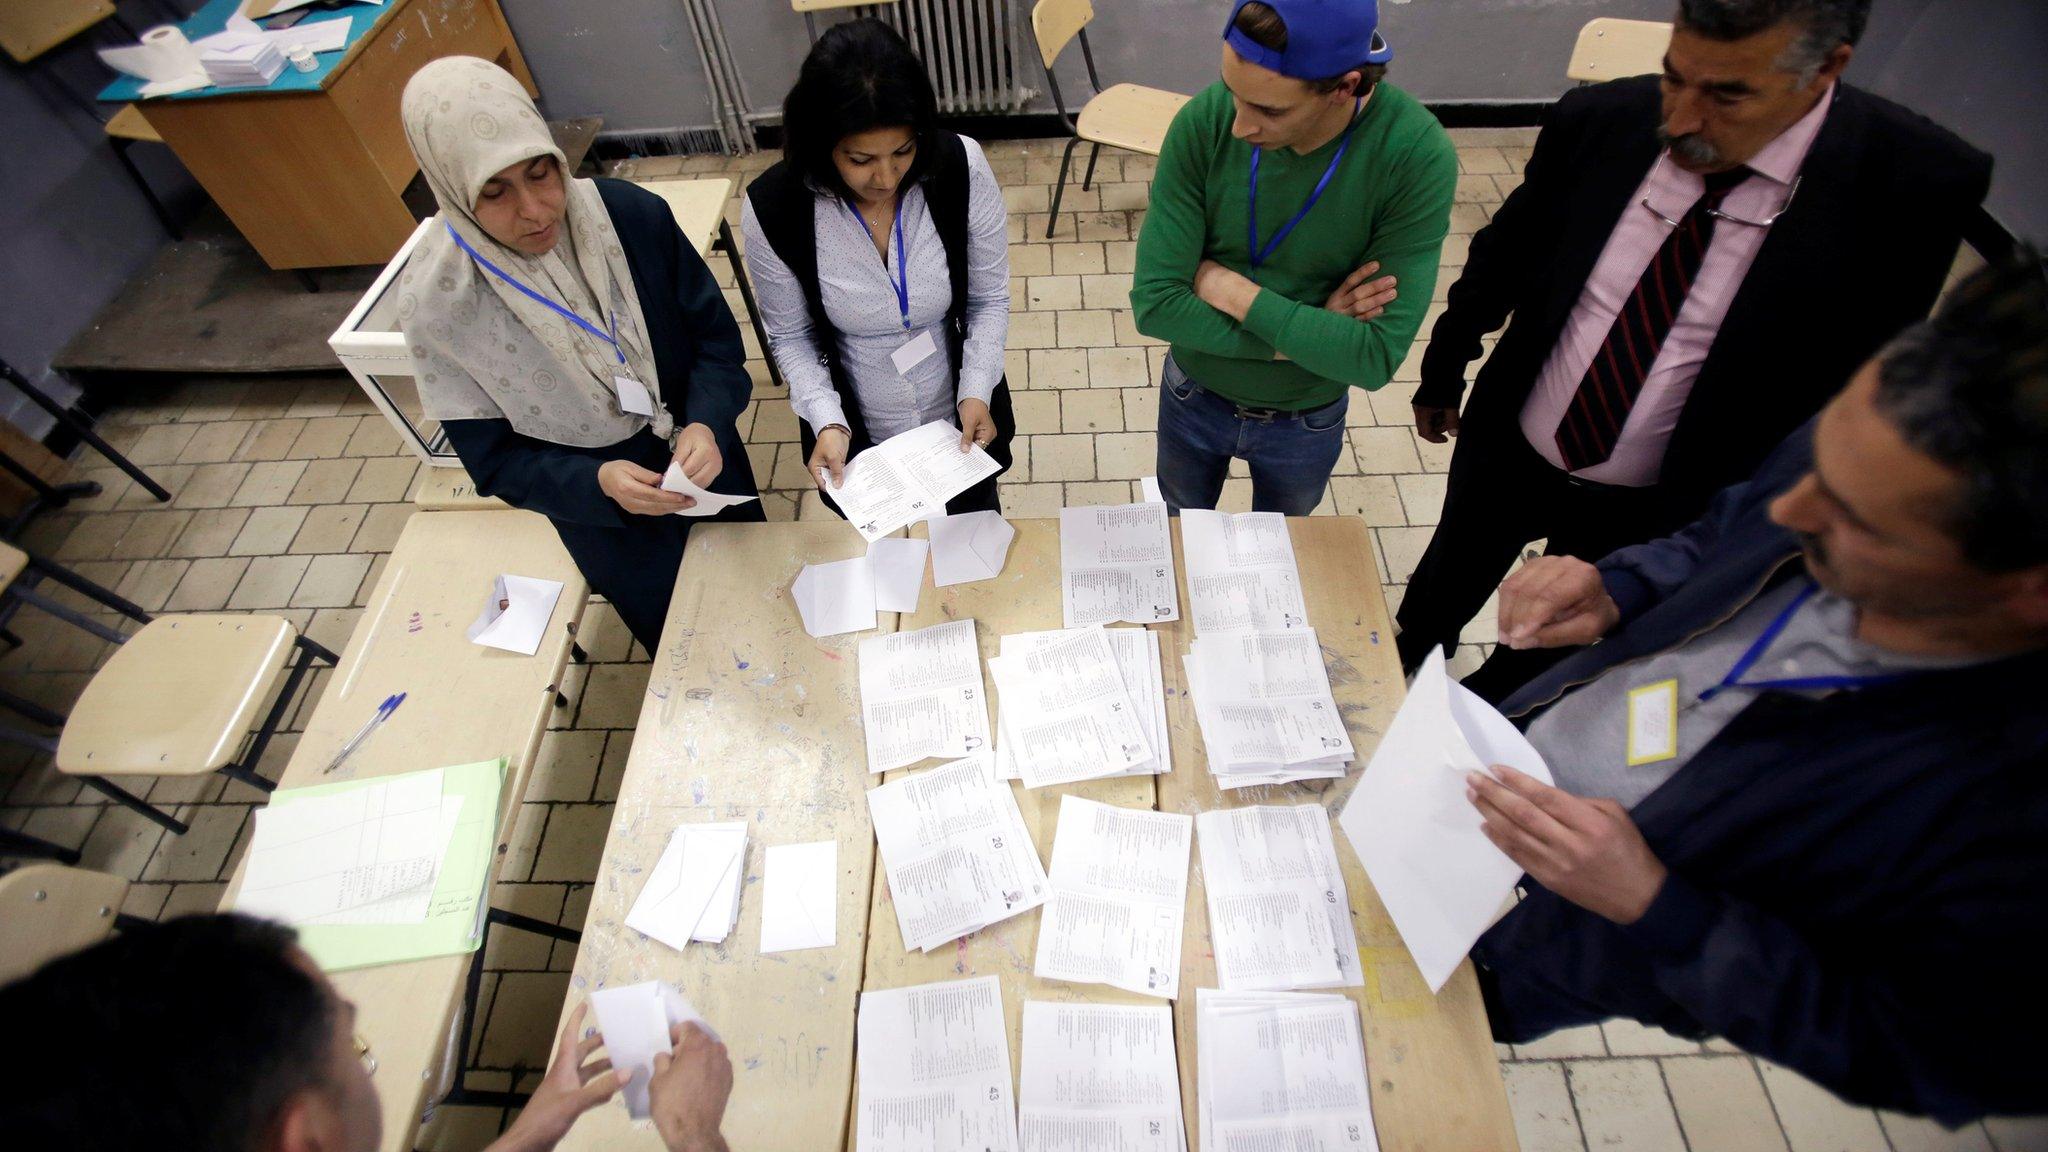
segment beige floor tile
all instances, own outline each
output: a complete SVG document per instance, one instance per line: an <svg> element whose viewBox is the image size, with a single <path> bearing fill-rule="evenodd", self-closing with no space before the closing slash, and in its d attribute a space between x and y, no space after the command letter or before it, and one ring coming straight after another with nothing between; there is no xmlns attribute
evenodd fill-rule
<svg viewBox="0 0 2048 1152"><path fill-rule="evenodd" d="M1347 428L1346 435L1352 444L1359 472L1366 474L1388 474L1415 473L1424 471L1414 446L1415 438L1410 431L1396 428L1374 427Z"/></svg>
<svg viewBox="0 0 2048 1152"><path fill-rule="evenodd" d="M1981 1123L1971 1123L1953 1131L1929 1118L1879 1111L1880 1122L1894 1152L1995 1152L1990 1136Z"/></svg>
<svg viewBox="0 0 2048 1152"><path fill-rule="evenodd" d="M390 503L408 500L420 465L417 459L409 455L370 459L363 462L354 482L342 498L350 503Z"/></svg>
<svg viewBox="0 0 2048 1152"><path fill-rule="evenodd" d="M586 729L630 729L636 725L651 668L649 664L586 665L587 673L576 713L577 726Z"/></svg>
<svg viewBox="0 0 2048 1152"><path fill-rule="evenodd" d="M397 431L380 412L378 415L361 419L344 447L344 455L356 457L376 457L396 455L406 451L405 443Z"/></svg>
<svg viewBox="0 0 2048 1152"><path fill-rule="evenodd" d="M289 605L292 596L313 558L308 556L266 555L252 559L247 571L227 603L230 610L244 611L281 608Z"/></svg>
<svg viewBox="0 0 2048 1152"><path fill-rule="evenodd" d="M251 508L241 531L227 550L231 556L268 556L286 553L311 512L308 508L277 505Z"/></svg>
<svg viewBox="0 0 2048 1152"><path fill-rule="evenodd" d="M1603 1057L1608 1055L1603 1035L1598 1025L1586 1025L1555 1031L1532 1042L1514 1045L1516 1060L1567 1060L1590 1057Z"/></svg>
<svg viewBox="0 0 2048 1152"><path fill-rule="evenodd" d="M1331 487L1339 514L1360 516L1367 524L1377 527L1405 525L1406 519L1394 476L1386 475L1367 476L1337 476L1332 478Z"/></svg>
<svg viewBox="0 0 2048 1152"><path fill-rule="evenodd" d="M287 499L290 504L329 504L338 503L346 499L365 461L346 458L325 458L310 461Z"/></svg>
<svg viewBox="0 0 2048 1152"><path fill-rule="evenodd" d="M1058 483L1032 482L1002 485L1000 495L1004 516L1012 518L1056 518L1064 500L1063 486Z"/></svg>
<svg viewBox="0 0 2048 1152"><path fill-rule="evenodd" d="M1504 1063L1501 1067L1522 1152L1584 1152L1584 1143L1562 1065L1554 1062Z"/></svg>
<svg viewBox="0 0 2048 1152"><path fill-rule="evenodd" d="M1616 1056L1656 1056L1697 1054L1702 1047L1696 1042L1674 1036L1661 1029L1644 1025L1634 1020L1615 1018L1604 1022L1601 1027L1609 1052Z"/></svg>
<svg viewBox="0 0 2048 1152"><path fill-rule="evenodd" d="M1447 477L1440 473L1409 473L1395 477L1409 524L1417 525L1433 525L1439 522L1444 498Z"/></svg>
<svg viewBox="0 0 2048 1152"><path fill-rule="evenodd" d="M1021 305L1031 311L1057 311L1081 309L1082 290L1080 277L1069 275L1029 276L1021 301L1013 293L1012 308Z"/></svg>
<svg viewBox="0 0 2048 1152"><path fill-rule="evenodd" d="M183 559L159 559L137 562L113 589L118 594L150 612L160 612L192 563Z"/></svg>
<svg viewBox="0 0 2048 1152"><path fill-rule="evenodd" d="M349 551L370 506L353 504L329 504L314 507L309 511L299 531L292 539L289 550L294 553L335 553Z"/></svg>
<svg viewBox="0 0 2048 1152"><path fill-rule="evenodd" d="M1106 433L1096 437L1096 475L1103 480L1134 480L1156 473L1156 434L1149 432L1129 432L1125 433Z"/></svg>
<svg viewBox="0 0 2048 1152"><path fill-rule="evenodd" d="M235 459L251 462L281 460L287 458L292 447L307 424L307 420L295 418L275 418L254 422Z"/></svg>
<svg viewBox="0 0 2048 1152"><path fill-rule="evenodd" d="M1889 1152L1890 1146L1873 1110L1844 1103L1836 1096L1795 1072L1765 1060L1756 1061L1792 1152Z"/></svg>
<svg viewBox="0 0 2048 1152"><path fill-rule="evenodd" d="M1135 241L1113 241L1104 243L1106 272L1132 274L1135 266Z"/></svg>
<svg viewBox="0 0 2048 1152"><path fill-rule="evenodd" d="M510 833L506 837L500 857L498 877L500 881L523 881L529 878L535 859L538 854L550 814L551 805L544 803L522 803Z"/></svg>
<svg viewBox="0 0 2048 1152"><path fill-rule="evenodd" d="M1042 435L1031 437L1031 474L1035 482L1091 480L1095 478L1094 437L1086 435Z"/></svg>
<svg viewBox="0 0 2048 1152"><path fill-rule="evenodd" d="M230 462L198 465L175 492L173 504L177 508L200 509L228 507L244 485L252 467L247 462Z"/></svg>
<svg viewBox="0 0 2048 1152"><path fill-rule="evenodd" d="M1074 228L1073 237L1081 241L1101 240L1105 241L1134 239L1138 231L1132 226L1131 213L1122 211L1085 212L1072 217ZM1065 227L1060 232L1065 236Z"/></svg>
<svg viewBox="0 0 2048 1152"><path fill-rule="evenodd" d="M1429 527L1385 527L1374 530L1380 539L1389 566L1388 577L1392 582L1407 583L1435 530Z"/></svg>
<svg viewBox="0 0 2048 1152"><path fill-rule="evenodd" d="M330 416L307 420L300 433L288 450L287 458L319 460L344 456L348 443L363 418L354 416Z"/></svg>
<svg viewBox="0 0 2048 1152"><path fill-rule="evenodd" d="M1036 313L1013 311L1008 326L1007 348L1012 349L1049 349L1057 346L1056 314L1049 312ZM1012 385L1017 386L1017 375L1012 373ZM1019 307L1019 302L1013 300L1013 309Z"/></svg>
<svg viewBox="0 0 2048 1152"><path fill-rule="evenodd" d="M137 884L130 885L120 911L126 914L147 920L158 920L174 886L168 884Z"/></svg>
<svg viewBox="0 0 2048 1152"><path fill-rule="evenodd" d="M150 559L160 557L168 553L191 519L192 512L187 510L140 511L109 550L109 559Z"/></svg>
<svg viewBox="0 0 2048 1152"><path fill-rule="evenodd" d="M568 987L567 973L509 972L501 975L485 1029L478 1063L494 1067L507 1067L517 1064L532 1068L546 1068L553 1047L554 1031Z"/></svg>
<svg viewBox="0 0 2048 1152"><path fill-rule="evenodd" d="M83 845L102 814L102 806L97 804L38 808L31 810L21 829L28 834L68 848L77 849ZM86 793L87 797L96 797L97 793Z"/></svg>
<svg viewBox="0 0 2048 1152"><path fill-rule="evenodd" d="M243 556L195 559L165 604L165 610L171 612L214 611L224 608L251 562Z"/></svg>
<svg viewBox="0 0 2048 1152"><path fill-rule="evenodd" d="M1083 306L1090 309L1129 309L1133 275L1125 273L1107 273L1081 277Z"/></svg>
<svg viewBox="0 0 2048 1152"><path fill-rule="evenodd" d="M601 803L612 803L616 801L625 769L629 760L633 733L625 731L614 731L609 733L593 791L592 799Z"/></svg>
<svg viewBox="0 0 2048 1152"><path fill-rule="evenodd" d="M775 446L777 450L774 465L767 473L772 489L799 490L812 484L800 443L787 442ZM762 472L757 468L756 473L757 483L761 478Z"/></svg>
<svg viewBox="0 0 2048 1152"><path fill-rule="evenodd" d="M409 503L369 505L350 548L359 552L387 552L394 548L401 531L416 509Z"/></svg>
<svg viewBox="0 0 2048 1152"><path fill-rule="evenodd" d="M548 969L552 940L533 933L499 928L491 932L484 958L486 968L493 971L516 970L539 971ZM561 914L566 889L560 884L501 884L491 890L492 907L554 923Z"/></svg>
<svg viewBox="0 0 2048 1152"><path fill-rule="evenodd" d="M788 400L764 400L758 403L752 436L754 442L794 442L800 439L800 422Z"/></svg>
<svg viewBox="0 0 2048 1152"><path fill-rule="evenodd" d="M1062 242L1051 245L1053 270L1060 275L1100 274L1105 273L1103 245L1099 242L1086 243L1074 242Z"/></svg>
<svg viewBox="0 0 2048 1152"><path fill-rule="evenodd" d="M1125 480L1070 483L1064 486L1064 506L1072 508L1124 504L1134 502L1136 495L1132 482Z"/></svg>
<svg viewBox="0 0 2048 1152"><path fill-rule="evenodd" d="M1074 310L1057 313L1057 332L1059 345L1063 348L1105 347L1115 345L1114 313L1106 310Z"/></svg>
<svg viewBox="0 0 2048 1152"><path fill-rule="evenodd" d="M168 553L171 557L194 558L225 555L240 532L252 510L246 509L210 508L193 510L191 517Z"/></svg>
<svg viewBox="0 0 2048 1152"><path fill-rule="evenodd" d="M133 810L118 805L108 804L83 845L80 867L128 878L138 877L167 833L165 829Z"/></svg>
<svg viewBox="0 0 2048 1152"><path fill-rule="evenodd" d="M1088 366L1090 350L1078 349L1037 349L1029 354L1030 374L1028 387L1035 390L1055 389L1060 390L1075 390L1087 388L1089 383Z"/></svg>
<svg viewBox="0 0 2048 1152"><path fill-rule="evenodd" d="M1053 273L1052 246L1045 244L1013 244L1008 248L1009 274L1013 277L1043 276Z"/></svg>
<svg viewBox="0 0 2048 1152"><path fill-rule="evenodd" d="M2048 1116L2004 1116L1987 1118L1984 1124L1999 1152L2041 1152L2048 1149Z"/></svg>
<svg viewBox="0 0 2048 1152"><path fill-rule="evenodd" d="M1070 433L1120 432L1124 429L1122 396L1119 392L1089 389L1078 389L1058 393L1060 400L1057 429Z"/></svg>
<svg viewBox="0 0 2048 1152"><path fill-rule="evenodd" d="M227 885L223 882L201 882L197 883L177 883L171 890L158 916L158 920L168 920L187 915L203 915L217 912Z"/></svg>
<svg viewBox="0 0 2048 1152"><path fill-rule="evenodd" d="M234 507L265 507L285 504L308 467L308 461L265 461L250 465L246 477L230 502Z"/></svg>
<svg viewBox="0 0 2048 1152"><path fill-rule="evenodd" d="M1745 1056L1689 1056L1665 1058L1661 1063L1666 1083L1691 1152L1785 1152L1786 1145L1775 1113L1751 1059ZM1615 1037L1609 1032L1610 1046Z"/></svg>
<svg viewBox="0 0 2048 1152"><path fill-rule="evenodd" d="M1002 194L1006 210L1014 214L1046 211L1049 204L1049 189L1042 185L1030 184L1009 184L1002 187Z"/></svg>
<svg viewBox="0 0 2048 1152"><path fill-rule="evenodd" d="M146 427L136 441L125 453L133 463L144 468L173 464L199 430L197 425L174 424L166 423Z"/></svg>
<svg viewBox="0 0 2048 1152"><path fill-rule="evenodd" d="M1062 393L1055 391L1013 390L1012 399L1018 434L1023 436L1060 431L1062 424Z"/></svg>
<svg viewBox="0 0 2048 1152"><path fill-rule="evenodd" d="M172 493L172 501L161 501L151 492L139 485L131 483L123 489L113 503L114 508L140 510L159 509L175 505L176 494L184 487L199 466L192 464L169 464L154 466L147 473L161 486Z"/></svg>
<svg viewBox="0 0 2048 1152"><path fill-rule="evenodd" d="M554 806L534 867L532 879L536 881L567 881L581 883L591 882L596 874L610 826L612 807L608 804L561 804Z"/></svg>
<svg viewBox="0 0 2048 1152"><path fill-rule="evenodd" d="M75 563L82 561L108 559L124 533L133 525L137 513L108 512L86 516L54 551L54 558L62 562Z"/></svg>
<svg viewBox="0 0 2048 1152"><path fill-rule="evenodd" d="M178 809L175 815L189 824L188 831L180 836L165 836L139 878L152 881L207 882L219 879L249 811L248 807L240 805L203 805Z"/></svg>
<svg viewBox="0 0 2048 1152"><path fill-rule="evenodd" d="M529 800L585 802L591 798L608 733L601 729L552 730L545 737L536 759L531 781L525 794Z"/></svg>
<svg viewBox="0 0 2048 1152"><path fill-rule="evenodd" d="M193 464L224 462L234 459L238 450L253 428L253 423L244 421L222 421L198 425L195 433L178 455L176 463Z"/></svg>
<svg viewBox="0 0 2048 1152"><path fill-rule="evenodd" d="M1157 388L1149 387L1122 389L1125 428L1132 431L1156 431L1158 422L1159 394Z"/></svg>
<svg viewBox="0 0 2048 1152"><path fill-rule="evenodd" d="M1090 348L1087 354L1090 387L1101 389L1115 388L1120 389L1145 387L1154 381L1144 349L1118 347L1114 348Z"/></svg>
<svg viewBox="0 0 2048 1152"><path fill-rule="evenodd" d="M1631 1152L1685 1152L1686 1145L1656 1062L1645 1058L1574 1062L1568 1066L1568 1081L1588 1147L1627 1149Z"/></svg>
<svg viewBox="0 0 2048 1152"><path fill-rule="evenodd" d="M338 654L345 648L363 614L363 609L352 607L322 608L315 611L309 623L302 631L306 637Z"/></svg>
<svg viewBox="0 0 2048 1152"><path fill-rule="evenodd" d="M7 795L7 805L17 808L39 805L69 805L80 798L83 786L77 779L58 772L53 763L45 755L19 773ZM92 792L89 796L98 797L98 792Z"/></svg>
<svg viewBox="0 0 2048 1152"><path fill-rule="evenodd" d="M372 555L356 553L314 556L289 601L291 606L304 608L345 607L351 605L373 559Z"/></svg>

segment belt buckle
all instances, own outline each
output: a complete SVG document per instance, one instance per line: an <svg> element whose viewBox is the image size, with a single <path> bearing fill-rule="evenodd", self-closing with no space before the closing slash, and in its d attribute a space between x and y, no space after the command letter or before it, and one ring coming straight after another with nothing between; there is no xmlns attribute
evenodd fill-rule
<svg viewBox="0 0 2048 1152"><path fill-rule="evenodd" d="M1234 406L1239 419L1253 420L1264 423L1271 423L1279 414L1278 409L1266 408L1253 408L1239 404Z"/></svg>

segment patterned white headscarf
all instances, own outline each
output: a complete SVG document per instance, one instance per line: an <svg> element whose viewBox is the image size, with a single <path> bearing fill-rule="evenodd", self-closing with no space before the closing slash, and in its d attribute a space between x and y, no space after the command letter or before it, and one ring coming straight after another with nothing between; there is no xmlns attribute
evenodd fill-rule
<svg viewBox="0 0 2048 1152"><path fill-rule="evenodd" d="M548 128L517 79L488 60L460 56L437 59L422 67L406 86L401 107L407 139L440 208L434 227L415 248L398 281L397 315L411 353L424 409L434 419L504 418L525 435L569 446L597 447L620 442L646 426L665 439L673 433L673 420L664 405L639 301L619 239L593 181L568 178L565 156L554 146ZM562 165L567 195L559 241L546 255L532 257L490 238L473 213L483 185L500 170L550 154ZM624 366L612 346L485 270L449 234L449 227L485 260L601 329L614 323ZM623 411L613 379L630 374L655 398L653 419Z"/></svg>

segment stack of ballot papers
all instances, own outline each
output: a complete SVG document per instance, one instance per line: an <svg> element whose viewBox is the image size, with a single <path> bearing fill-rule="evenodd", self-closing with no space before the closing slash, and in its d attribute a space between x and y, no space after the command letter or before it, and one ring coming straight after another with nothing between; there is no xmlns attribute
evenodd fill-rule
<svg viewBox="0 0 2048 1152"><path fill-rule="evenodd" d="M1026 1001L1023 1007L1018 1121L1020 1152L1178 1152L1185 1140L1173 1023L1170 1007Z"/></svg>
<svg viewBox="0 0 2048 1152"><path fill-rule="evenodd" d="M1014 633L1001 639L1001 658L1007 659L1065 643L1078 634L1098 630L1114 656L1123 692L1129 696L1153 755L1118 772L1102 765L1085 776L1071 777L1162 774L1170 771L1170 743L1166 717L1159 634L1146 629L1110 628ZM1048 782L1042 770L1037 780L1021 775L1018 765L1019 746L1031 742L1033 756L1042 757L1047 753L1046 736L1056 741L1065 733L1055 725L1049 732L1032 731L1013 732L1011 726L1016 714L1006 709L999 678L996 767L999 779L1025 779L1029 787Z"/></svg>
<svg viewBox="0 0 2048 1152"><path fill-rule="evenodd" d="M626 917L626 926L680 951L692 940L711 943L724 942L736 921L745 872L746 822L684 824L675 830Z"/></svg>
<svg viewBox="0 0 2048 1152"><path fill-rule="evenodd" d="M932 757L961 757L990 749L990 732L974 620L959 620L922 629L860 640L858 654L862 714L869 771L884 772Z"/></svg>
<svg viewBox="0 0 2048 1152"><path fill-rule="evenodd" d="M1009 785L994 778L989 757L981 754L882 785L868 792L870 814L904 945L926 951L1045 903L1050 887Z"/></svg>
<svg viewBox="0 0 2048 1152"><path fill-rule="evenodd" d="M993 975L968 980L861 992L857 1020L856 1152L1016 1152L1018 1145L1009 1051L999 980Z"/></svg>
<svg viewBox="0 0 2048 1152"><path fill-rule="evenodd" d="M1338 819L1430 989L1439 990L1509 899L1523 871L1485 837L1479 812L1466 797L1466 775L1502 763L1548 785L1554 779L1542 757L1515 726L1476 694L1448 677L1441 648L1428 655Z"/></svg>
<svg viewBox="0 0 2048 1152"><path fill-rule="evenodd" d="M501 575L495 579L493 588L480 615L467 629L467 638L477 644L530 656L536 653L564 586L561 582L514 575Z"/></svg>
<svg viewBox="0 0 2048 1152"><path fill-rule="evenodd" d="M1147 723L1126 687L1120 664L1102 628L1078 629L1004 637L1002 654L987 661L1000 700L1003 756L1030 788L1127 773L1157 762Z"/></svg>
<svg viewBox="0 0 2048 1152"><path fill-rule="evenodd" d="M630 1074L621 1095L632 1119L645 1120L650 1113L649 1086L656 1056L671 1051L670 1027L684 1023L696 1023L710 1031L710 1027L675 987L657 980L632 985L599 989L590 993L589 999L611 1066L623 1076Z"/></svg>
<svg viewBox="0 0 2048 1152"><path fill-rule="evenodd" d="M1033 973L1043 978L1104 984L1169 999L1177 998L1193 822L1191 816L1121 808L1067 795L1062 797L1049 876L1052 894L1041 917Z"/></svg>
<svg viewBox="0 0 2048 1152"><path fill-rule="evenodd" d="M1197 989L1198 1084L1200 1152L1378 1152L1357 1004L1344 995L1224 991Z"/></svg>
<svg viewBox="0 0 2048 1152"><path fill-rule="evenodd" d="M1312 779L1342 777L1355 753L1332 694L1316 632L1306 627L1286 632L1229 632L1196 637L1183 661L1209 766L1221 789Z"/></svg>
<svg viewBox="0 0 2048 1152"><path fill-rule="evenodd" d="M978 444L963 453L959 447L962 432L948 421L935 421L890 438L857 454L844 468L842 483L824 489L865 539L871 542L917 520L943 514L946 501L1001 470L1001 466Z"/></svg>
<svg viewBox="0 0 2048 1152"><path fill-rule="evenodd" d="M1142 624L1179 619L1179 605L1173 566L1168 511L1164 503L1062 508L1060 539L1064 623L1067 628L1120 621Z"/></svg>
<svg viewBox="0 0 2048 1152"><path fill-rule="evenodd" d="M1277 990L1362 985L1363 977L1349 901L1326 811L1317 804L1293 806L1258 806L1202 812L1195 817L1210 927L1210 942L1220 986L1230 990Z"/></svg>
<svg viewBox="0 0 2048 1152"><path fill-rule="evenodd" d="M223 33L198 42L200 61L210 83L219 87L263 87L271 83L286 66L285 49L262 34Z"/></svg>
<svg viewBox="0 0 2048 1152"><path fill-rule="evenodd" d="M1188 569L1190 613L1198 635L1237 631L1277 632L1307 627L1306 607L1285 517L1281 513L1259 512L1232 514L1187 508L1181 515L1183 547Z"/></svg>
<svg viewBox="0 0 2048 1152"><path fill-rule="evenodd" d="M494 761L273 792L267 805L257 809L243 879L231 905L238 911L281 921L299 928L299 944L326 970L332 971L474 950L480 942L485 909L481 897L492 861L504 761Z"/></svg>

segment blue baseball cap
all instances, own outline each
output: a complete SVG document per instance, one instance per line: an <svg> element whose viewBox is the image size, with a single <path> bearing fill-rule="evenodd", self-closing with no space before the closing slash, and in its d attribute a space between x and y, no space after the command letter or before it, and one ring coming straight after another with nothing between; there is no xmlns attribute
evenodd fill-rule
<svg viewBox="0 0 2048 1152"><path fill-rule="evenodd" d="M1363 64L1385 64L1392 59L1391 47L1378 34L1378 0L1261 0L1277 12L1287 29L1287 49L1278 51L1259 45L1234 27L1238 14L1248 0L1234 0L1222 37L1242 59L1286 76L1313 81L1339 76Z"/></svg>

